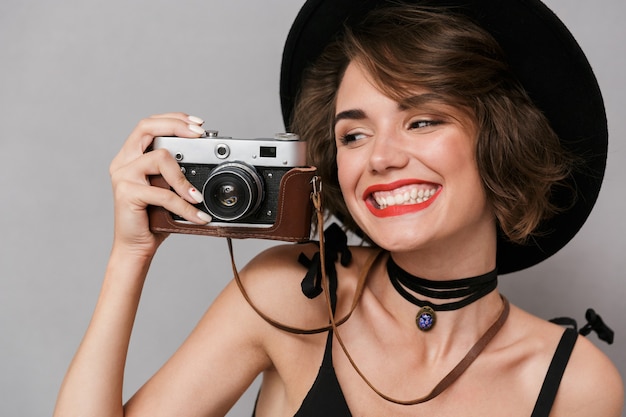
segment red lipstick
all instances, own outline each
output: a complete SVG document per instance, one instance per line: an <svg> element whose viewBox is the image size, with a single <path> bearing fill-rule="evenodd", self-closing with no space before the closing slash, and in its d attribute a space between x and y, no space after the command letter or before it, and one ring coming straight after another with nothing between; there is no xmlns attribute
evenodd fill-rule
<svg viewBox="0 0 626 417"><path fill-rule="evenodd" d="M438 196L442 189L440 185L422 181L417 181L414 179L408 179L385 184L378 184L368 187L364 192L363 197L370 212L378 217L389 217L398 216L423 210L431 205ZM438 190L426 200L420 203L406 204L390 205L386 207L381 207L376 202L373 195L377 192L393 191L405 186L416 185L422 184L427 184Z"/></svg>

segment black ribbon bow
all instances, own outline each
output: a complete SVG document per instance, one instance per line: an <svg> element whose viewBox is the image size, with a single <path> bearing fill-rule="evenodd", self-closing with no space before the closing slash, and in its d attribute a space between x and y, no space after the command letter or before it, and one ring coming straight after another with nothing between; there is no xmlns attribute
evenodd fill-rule
<svg viewBox="0 0 626 417"><path fill-rule="evenodd" d="M338 224L332 223L324 232L325 258L325 267L329 283L333 306L337 285L337 276L335 264L339 259L342 266L347 266L351 263L352 256L347 243L347 236ZM307 272L301 283L302 293L310 299L317 297L322 291L322 273L320 252L316 252L311 259L302 253L300 255L298 261L307 268Z"/></svg>

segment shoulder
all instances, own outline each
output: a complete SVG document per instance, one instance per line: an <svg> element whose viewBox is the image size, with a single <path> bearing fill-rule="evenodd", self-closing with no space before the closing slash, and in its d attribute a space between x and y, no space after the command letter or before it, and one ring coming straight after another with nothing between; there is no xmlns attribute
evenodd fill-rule
<svg viewBox="0 0 626 417"><path fill-rule="evenodd" d="M325 294L310 299L303 293L302 282L308 271L307 263L311 261L319 250L318 244L313 243L305 244L287 244L274 246L262 252L252 259L240 272L241 290L254 308L273 320L291 327L306 329L326 327L329 321L328 310ZM349 265L341 266L338 261L335 265L338 278L339 314L343 308L343 304L352 301L359 275L376 251L369 248L351 247L352 258Z"/></svg>
<svg viewBox="0 0 626 417"><path fill-rule="evenodd" d="M241 269L233 269L234 278L221 292L210 306L201 323L222 336L231 334L238 344L251 344L264 350L268 339L277 333L266 318L296 327L307 325L306 320L310 318L306 313L320 309L315 306L306 306L308 300L300 290L300 283L307 270L298 261L300 254L310 255L315 252L316 245L312 244L297 245L293 244L281 244L264 250L255 256Z"/></svg>
<svg viewBox="0 0 626 417"><path fill-rule="evenodd" d="M314 243L306 243L304 244L280 244L267 248L253 257L241 271L241 277L250 280L255 280L269 278L268 275L275 278L283 278L294 273L303 273L307 271L298 260L301 253L309 257L318 251L318 246Z"/></svg>
<svg viewBox="0 0 626 417"><path fill-rule="evenodd" d="M590 341L585 337L579 335L566 370L554 405L555 416L597 416L620 417L624 400L624 388L622 379L617 369L607 356Z"/></svg>
<svg viewBox="0 0 626 417"><path fill-rule="evenodd" d="M236 279L234 284L239 285L239 291L248 304L265 323L261 326L269 325L273 327L283 326L295 329L312 329L326 326L328 322L328 315L324 295L309 298L302 292L302 282L308 271L306 264L320 251L316 243L308 243L304 244L281 244L265 250L253 258L239 273L239 283Z"/></svg>
<svg viewBox="0 0 626 417"><path fill-rule="evenodd" d="M578 336L560 384L552 411L551 417L599 416L620 417L623 403L624 391L622 380L616 368L605 354L586 337ZM538 393L564 331L563 327L551 323L512 306L506 341L511 342L506 344L510 349L503 350L509 358L517 358L516 374L528 376L517 380L523 382L528 393ZM528 396L529 400L536 399L536 394Z"/></svg>

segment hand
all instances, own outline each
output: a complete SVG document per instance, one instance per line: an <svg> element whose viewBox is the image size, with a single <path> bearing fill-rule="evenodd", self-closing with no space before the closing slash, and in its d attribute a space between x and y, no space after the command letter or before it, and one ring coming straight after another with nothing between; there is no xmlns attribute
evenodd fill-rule
<svg viewBox="0 0 626 417"><path fill-rule="evenodd" d="M110 172L114 195L115 217L115 245L122 245L139 255L152 256L162 241L168 236L164 233L152 233L149 228L146 207L150 205L161 206L193 223L206 224L211 220L210 216L191 205L202 201L202 195L187 181L173 157L164 148L145 153L155 136L174 136L190 138L189 140L200 137L204 132L201 119L181 113L168 113L147 118L141 121L132 132L110 166ZM151 186L148 177L152 175L161 175L174 191Z"/></svg>

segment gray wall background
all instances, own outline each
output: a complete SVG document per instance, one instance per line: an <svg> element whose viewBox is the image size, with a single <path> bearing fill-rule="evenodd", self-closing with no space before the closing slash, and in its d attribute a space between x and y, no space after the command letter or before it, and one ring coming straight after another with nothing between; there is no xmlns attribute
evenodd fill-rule
<svg viewBox="0 0 626 417"><path fill-rule="evenodd" d="M256 137L283 131L278 98L279 63L284 38L303 0L177 0L95 1L73 0L3 0L0 6L0 188L2 195L0 226L0 416L41 416L51 414L59 384L87 325L95 303L112 238L112 210L108 164L138 120L153 113L183 111L206 118L206 125L234 137ZM607 176L598 203L587 224L570 245L542 265L501 279L502 290L513 302L542 317L571 316L583 323L586 307L594 307L617 332L614 346L597 342L626 376L626 259L624 248L626 200L623 183L626 178L626 121L622 113L626 106L626 28L623 22L626 6L623 0L547 0L548 5L566 22L588 55L605 96L611 135ZM230 277L224 240L173 235L164 245L154 263L143 298L130 351L125 392L130 396L173 352ZM235 247L240 266L270 242L237 241ZM250 416L254 387L229 415Z"/></svg>

